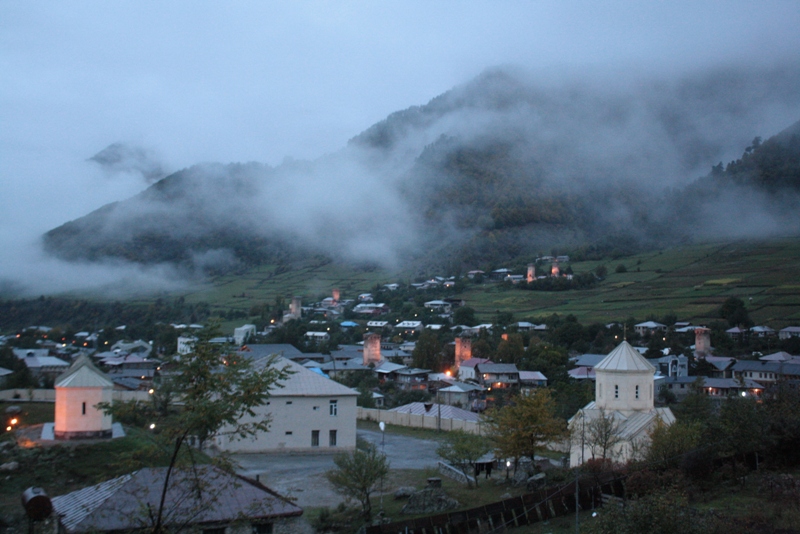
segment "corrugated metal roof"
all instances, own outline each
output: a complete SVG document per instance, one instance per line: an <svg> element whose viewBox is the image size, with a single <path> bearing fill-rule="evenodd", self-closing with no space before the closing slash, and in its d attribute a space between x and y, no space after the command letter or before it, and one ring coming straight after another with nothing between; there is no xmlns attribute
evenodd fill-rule
<svg viewBox="0 0 800 534"><path fill-rule="evenodd" d="M223 471L213 466L198 466L193 469L173 471L166 498L164 522L165 526L213 522L226 523L242 518L261 519L302 515L302 510L278 494L256 482ZM71 533L102 531L134 530L149 526L148 509L157 510L167 468L148 468L52 499L53 507L67 531Z"/></svg>
<svg viewBox="0 0 800 534"><path fill-rule="evenodd" d="M58 377L55 382L55 388L113 388L114 384L107 376L94 366L89 357L81 354L78 358L67 371Z"/></svg>
<svg viewBox="0 0 800 534"><path fill-rule="evenodd" d="M358 396L358 392L326 377L321 376L316 373L289 359L279 357L275 359L274 365L279 368L286 367L292 374L280 384L284 387L275 388L271 392L271 396ZM269 362L269 357L256 362L255 367L262 367Z"/></svg>
<svg viewBox="0 0 800 534"><path fill-rule="evenodd" d="M625 340L594 367L595 371L610 371L614 372L625 371L639 372L648 371L654 374L655 368Z"/></svg>

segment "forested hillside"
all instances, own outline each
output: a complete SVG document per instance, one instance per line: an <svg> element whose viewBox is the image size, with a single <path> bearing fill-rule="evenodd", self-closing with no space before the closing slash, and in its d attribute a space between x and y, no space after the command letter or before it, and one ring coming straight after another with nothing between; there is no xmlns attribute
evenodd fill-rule
<svg viewBox="0 0 800 534"><path fill-rule="evenodd" d="M738 161L713 165L752 138L753 127L775 102L800 110L800 72L713 73L675 81L651 80L636 86L600 90L587 83L566 82L558 87L541 85L513 72L495 69L418 107L395 113L353 138L342 151L305 162L288 160L276 168L261 164L202 164L171 174L132 199L114 203L48 232L42 239L47 252L68 260L102 262L120 260L146 265L171 264L197 276L233 272L264 264L289 265L300 258L316 256L357 264L406 268L446 266L461 267L478 262L501 262L557 250L625 253L702 238L737 238L796 234L800 229L796 207L800 167L798 124L762 143L757 137Z"/></svg>

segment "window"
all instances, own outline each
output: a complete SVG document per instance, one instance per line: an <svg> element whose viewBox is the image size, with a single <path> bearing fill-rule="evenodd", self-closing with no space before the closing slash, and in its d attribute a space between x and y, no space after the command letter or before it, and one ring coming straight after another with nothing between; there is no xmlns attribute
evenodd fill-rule
<svg viewBox="0 0 800 534"><path fill-rule="evenodd" d="M337 430L330 430L329 433L329 446L334 448L337 444Z"/></svg>
<svg viewBox="0 0 800 534"><path fill-rule="evenodd" d="M320 430L312 430L311 441L311 446L314 447L319 447Z"/></svg>
<svg viewBox="0 0 800 534"><path fill-rule="evenodd" d="M614 387L615 392L614 393L614 398L617 399L619 398L619 387L620 386L616 385Z"/></svg>
<svg viewBox="0 0 800 534"><path fill-rule="evenodd" d="M599 388L598 397L601 398L602 398L602 383L599 384Z"/></svg>
<svg viewBox="0 0 800 534"><path fill-rule="evenodd" d="M294 401L286 401L286 405L291 405L293 402Z"/></svg>
<svg viewBox="0 0 800 534"><path fill-rule="evenodd" d="M639 385L636 385L635 388L635 399L639 400Z"/></svg>
<svg viewBox="0 0 800 534"><path fill-rule="evenodd" d="M204 534L225 534L226 529L224 528L226 527L220 527L218 528L213 528L203 529L202 532Z"/></svg>
<svg viewBox="0 0 800 534"><path fill-rule="evenodd" d="M291 435L294 433L291 431L287 431L286 430L285 435Z"/></svg>
<svg viewBox="0 0 800 534"><path fill-rule="evenodd" d="M313 409L313 411L319 411L320 407L318 406L314 406Z"/></svg>
<svg viewBox="0 0 800 534"><path fill-rule="evenodd" d="M273 534L273 523L264 523L262 524L256 524L252 525L252 534Z"/></svg>
<svg viewBox="0 0 800 534"><path fill-rule="evenodd" d="M329 410L330 416L337 416L338 414L338 401L336 400L331 400L329 403Z"/></svg>
<svg viewBox="0 0 800 534"><path fill-rule="evenodd" d="M85 415L86 413L86 404L84 401L82 404L82 415Z"/></svg>

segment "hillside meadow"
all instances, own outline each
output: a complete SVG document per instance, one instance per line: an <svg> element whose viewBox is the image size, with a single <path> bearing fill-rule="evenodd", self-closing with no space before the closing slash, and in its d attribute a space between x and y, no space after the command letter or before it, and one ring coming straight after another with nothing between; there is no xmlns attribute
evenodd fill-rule
<svg viewBox="0 0 800 534"><path fill-rule="evenodd" d="M570 264L575 274L594 270L602 264L607 268L608 275L593 288L555 292L522 290L509 284L488 283L478 284L468 283L463 291L450 295L462 298L476 310L479 320L489 320L498 312L511 312L517 320L542 318L554 314L572 314L585 323L621 320L631 317L638 319L674 314L681 320L704 322L717 319L716 311L726 298L736 296L746 301L750 316L755 322L779 328L792 324L800 324L800 238L793 237L766 241L742 241L730 243L704 243L596 261L578 261ZM240 310L246 312L255 305L275 303L276 298L283 298L287 305L293 295L302 295L304 305L330 295L333 288L338 288L343 298L356 298L358 294L371 291L378 285L394 282L411 282L415 280L409 273L391 272L376 268L355 269L344 265L316 260L293 266L261 266L243 274L218 277L183 294L187 302L208 302L213 310ZM452 275L444 272L428 274Z"/></svg>

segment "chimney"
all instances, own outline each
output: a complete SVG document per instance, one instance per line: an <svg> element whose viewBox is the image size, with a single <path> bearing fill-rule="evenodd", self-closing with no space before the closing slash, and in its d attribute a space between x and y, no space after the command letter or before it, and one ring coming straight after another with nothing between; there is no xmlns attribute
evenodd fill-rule
<svg viewBox="0 0 800 534"><path fill-rule="evenodd" d="M381 350L381 335L376 333L364 334L363 365L367 366L371 363L378 364L382 361Z"/></svg>
<svg viewBox="0 0 800 534"><path fill-rule="evenodd" d="M695 329L695 354L704 356L710 354L711 348L710 329L702 327Z"/></svg>
<svg viewBox="0 0 800 534"><path fill-rule="evenodd" d="M535 265L533 264L529 264L527 268L527 282L529 283L533 282L536 278L535 271Z"/></svg>
<svg viewBox="0 0 800 534"><path fill-rule="evenodd" d="M457 367L460 367L461 363L471 358L472 357L471 346L471 338L464 336L462 337L457 337L455 340L455 363Z"/></svg>

